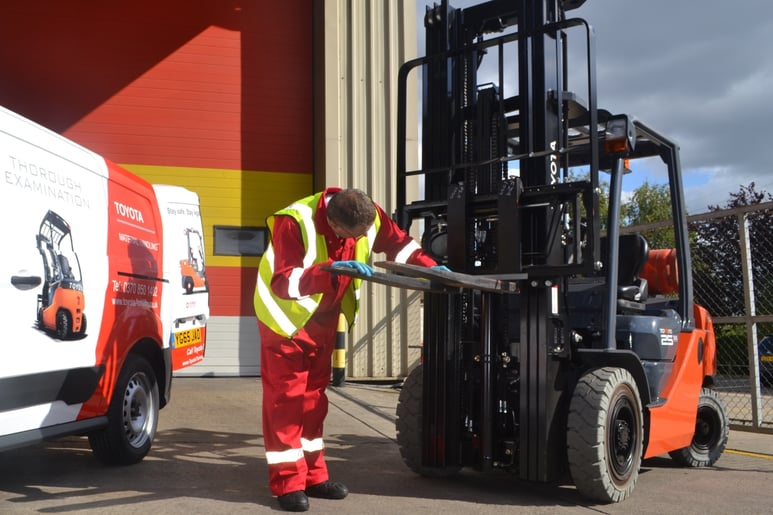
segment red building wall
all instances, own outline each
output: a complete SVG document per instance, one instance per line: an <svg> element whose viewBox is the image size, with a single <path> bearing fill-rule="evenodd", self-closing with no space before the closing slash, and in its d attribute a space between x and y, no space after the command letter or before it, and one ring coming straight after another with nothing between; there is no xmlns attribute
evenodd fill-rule
<svg viewBox="0 0 773 515"><path fill-rule="evenodd" d="M0 103L155 181L160 176L199 192L205 225L261 225L265 215L310 191L312 167L312 21L310 0L284 0L280 2L223 0L211 1L171 0L79 1L41 0L6 4L0 7ZM212 293L212 315L250 315L255 261L207 256ZM209 187L218 174L240 174L235 187L228 190ZM254 185L262 184L267 173L278 186L262 190ZM219 208L223 204L239 204L238 213ZM298 173L309 179L299 181Z"/></svg>

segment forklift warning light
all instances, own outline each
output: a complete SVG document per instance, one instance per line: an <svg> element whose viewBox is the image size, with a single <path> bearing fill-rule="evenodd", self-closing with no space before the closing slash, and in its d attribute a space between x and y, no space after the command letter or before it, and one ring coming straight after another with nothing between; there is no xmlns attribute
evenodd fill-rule
<svg viewBox="0 0 773 515"><path fill-rule="evenodd" d="M635 142L633 126L626 114L608 119L606 126L606 136L604 144L605 151L608 153L626 153L634 148Z"/></svg>

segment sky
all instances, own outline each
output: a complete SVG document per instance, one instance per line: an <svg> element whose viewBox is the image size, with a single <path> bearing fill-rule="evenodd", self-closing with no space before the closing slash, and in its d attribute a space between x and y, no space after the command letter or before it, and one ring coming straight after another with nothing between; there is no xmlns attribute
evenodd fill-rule
<svg viewBox="0 0 773 515"><path fill-rule="evenodd" d="M587 0L580 8L569 12L567 16L585 18L595 30L596 44L597 97L599 106L612 112L630 114L679 144L688 214L706 213L708 205L725 206L734 192L754 181L757 191L773 192L773 160L767 153L773 146L773 3L767 0ZM664 181L657 172L645 167L633 167L633 173L623 182L626 188L634 188L646 180L652 185ZM417 0L417 24L419 52L423 53L423 19L425 7L433 1ZM480 3L476 0L452 0L451 5L459 8Z"/></svg>

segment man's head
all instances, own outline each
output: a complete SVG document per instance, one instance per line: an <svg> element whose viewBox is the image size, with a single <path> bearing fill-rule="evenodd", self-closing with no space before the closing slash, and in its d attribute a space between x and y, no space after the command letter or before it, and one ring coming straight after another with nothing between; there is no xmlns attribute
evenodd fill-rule
<svg viewBox="0 0 773 515"><path fill-rule="evenodd" d="M327 210L328 222L339 237L346 237L357 238L364 235L374 222L376 214L376 209L374 203L366 193L358 189L344 189L332 196L328 203Z"/></svg>

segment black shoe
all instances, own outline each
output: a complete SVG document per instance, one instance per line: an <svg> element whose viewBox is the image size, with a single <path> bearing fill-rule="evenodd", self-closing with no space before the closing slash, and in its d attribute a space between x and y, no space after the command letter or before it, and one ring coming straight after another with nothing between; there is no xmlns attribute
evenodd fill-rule
<svg viewBox="0 0 773 515"><path fill-rule="evenodd" d="M292 511L297 512L309 510L309 504L307 495L304 491L298 490L277 497L280 507L285 511Z"/></svg>
<svg viewBox="0 0 773 515"><path fill-rule="evenodd" d="M327 481L308 487L307 487L305 491L308 496L313 497L329 499L344 499L348 494L348 488L341 483L328 480Z"/></svg>

